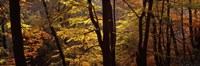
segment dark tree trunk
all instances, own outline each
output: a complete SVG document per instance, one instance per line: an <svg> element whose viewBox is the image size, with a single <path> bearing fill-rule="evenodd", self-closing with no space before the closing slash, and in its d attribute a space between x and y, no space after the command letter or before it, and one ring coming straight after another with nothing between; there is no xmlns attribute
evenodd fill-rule
<svg viewBox="0 0 200 66"><path fill-rule="evenodd" d="M138 46L138 50L136 54L136 58L137 66L142 66L146 66L146 61L142 59L144 58L141 56L145 54L142 53L144 53L143 49L142 45L143 47L142 42L143 44L143 33L142 29L144 29L142 27L143 23L142 25L143 21L144 16L145 18L146 12L143 10L141 16L139 18L139 22L138 20L139 24L138 26L139 28L139 39ZM146 8L146 4L147 0L143 0L143 9L145 9ZM145 65L143 65L143 64L144 64Z"/></svg>
<svg viewBox="0 0 200 66"><path fill-rule="evenodd" d="M113 17L112 12L112 8L110 0L104 0L102 1L103 5L103 41L102 38L99 25L98 22L97 15L96 15L94 7L93 8L91 0L88 0L89 8L88 6L90 18L95 28L96 28L95 31L97 35L98 41L102 51L103 59L103 65L106 66L115 66L115 47L116 37L116 33L115 22L113 20L112 15ZM96 22L94 18L96 17ZM94 15L93 13L94 11Z"/></svg>
<svg viewBox="0 0 200 66"><path fill-rule="evenodd" d="M103 43L102 42L102 36L100 30L100 28L98 22L97 15L96 18L97 21L96 22L94 18L93 11L92 12L93 8L91 0L88 0L89 7L88 7L90 19L92 22L95 28L95 30L98 40L100 46L101 48ZM95 13L95 10L94 11Z"/></svg>
<svg viewBox="0 0 200 66"><path fill-rule="evenodd" d="M171 37L174 44L174 49L176 57L179 57L178 49L176 48L178 48L177 45L176 37L175 37L173 28L172 27L172 23L170 27Z"/></svg>
<svg viewBox="0 0 200 66"><path fill-rule="evenodd" d="M200 28L194 28L194 36L195 40L194 38L195 42L195 48L194 46L195 52L195 59L199 61L200 59L200 50L199 52L200 48Z"/></svg>
<svg viewBox="0 0 200 66"><path fill-rule="evenodd" d="M67 66L65 60L64 53L63 55L62 47L60 45L59 40L53 27L51 26L50 25L51 32L52 30L52 35L54 36L56 44L58 48L60 55L60 56L62 60L63 66Z"/></svg>
<svg viewBox="0 0 200 66"><path fill-rule="evenodd" d="M147 66L147 47L149 35L149 31L150 23L152 15L153 0L149 0L147 1L148 0L144 0L143 4L143 8L146 8L146 2L150 3L148 5L148 9L146 23L146 27L145 32L143 45L142 42L141 36L142 38L141 33L142 35L142 28L141 30L142 26L142 22L143 18L144 17L146 12L144 11L143 10L142 14L139 19L139 35L140 33L139 39L139 43L138 47L140 47L138 49L136 61L137 61L137 65L140 66Z"/></svg>
<svg viewBox="0 0 200 66"><path fill-rule="evenodd" d="M170 47L171 43L170 35L169 35L171 23L170 20L170 5L168 5L167 8L167 19L168 17L167 21L168 22L167 25L166 35L167 33L166 38L167 38L166 43L167 41L166 46L167 47L166 54L166 58L165 56L166 60L166 66L170 66L170 49L171 51ZM167 0L167 3L170 4L169 1L170 0Z"/></svg>
<svg viewBox="0 0 200 66"><path fill-rule="evenodd" d="M167 41L166 48L167 46L166 57L165 56L166 59L166 66L170 66L170 49L171 51L170 47L171 43L169 32L170 32L171 21L170 23L171 19L170 21L170 5L168 5L167 8L167 19L168 17L167 22L168 22L167 25L167 32L166 30L167 37ZM169 1L170 0L167 0L167 3L170 4Z"/></svg>
<svg viewBox="0 0 200 66"><path fill-rule="evenodd" d="M159 63L158 55L157 42L157 28L155 19L154 14L152 17L154 20L152 24L153 28L153 32L152 33L153 37L153 41L154 47L153 49L155 54L154 53L155 64L158 66L160 66L160 61Z"/></svg>
<svg viewBox="0 0 200 66"><path fill-rule="evenodd" d="M163 63L164 61L163 61L164 59L163 59L162 55L163 56L163 50L162 50L162 39L165 36L163 35L163 27L162 27L163 25L162 25L162 21L163 21L163 14L164 14L164 3L166 2L164 0L162 0L162 8L161 8L161 18L159 19L159 34L158 34L158 53L160 53L161 54L161 56L159 56L159 61L161 62L159 64L160 64L160 66L163 66L164 63ZM164 39L163 39L164 40ZM164 42L164 41L163 42Z"/></svg>
<svg viewBox="0 0 200 66"><path fill-rule="evenodd" d="M146 26L144 38L143 48L144 50L143 49L144 53L144 57L143 55L144 59L143 62L146 62L147 62L147 47L149 35L149 29L152 15L152 14L153 0L149 0L148 3L149 3L148 8L148 10L146 22ZM146 63L145 64L145 66L146 66Z"/></svg>
<svg viewBox="0 0 200 66"><path fill-rule="evenodd" d="M21 29L20 16L20 9L19 0L9 0L10 4L9 2L10 8L10 14L11 28L13 43L13 49L14 55L16 66L27 66L26 63L24 55L24 52L23 41Z"/></svg>
<svg viewBox="0 0 200 66"><path fill-rule="evenodd" d="M115 52L116 38L116 25L115 12L115 0L113 0L113 20L112 24L114 24L110 26L112 27L111 30L111 51L112 59L111 57L112 61L112 66L116 66L116 65L115 61L116 63L115 58Z"/></svg>
<svg viewBox="0 0 200 66"><path fill-rule="evenodd" d="M189 16L189 27L190 37L190 41L193 48L194 48L194 43L193 30L192 23L193 21L192 20L193 16L192 18L193 14L192 16L192 11L191 7L188 8ZM188 49L190 53L189 52L191 61L193 64L193 58L192 58L190 50ZM192 0L189 0L190 5L192 5Z"/></svg>
<svg viewBox="0 0 200 66"><path fill-rule="evenodd" d="M103 43L102 47L103 59L103 65L106 66L115 66L111 64L114 63L115 63L115 59L112 54L112 50L115 50L113 47L116 45L112 42L116 40L114 40L115 33L113 33L114 29L113 31L113 21L112 8L110 0L102 0L103 12Z"/></svg>
<svg viewBox="0 0 200 66"><path fill-rule="evenodd" d="M184 24L183 21L184 23L183 17L184 17L183 13L184 15L183 10L183 6L181 6L181 28L182 34L181 32L182 36L182 38L183 44L182 42L183 46L183 57L184 55L183 59L185 60L186 52L185 47L186 49L186 43L185 39L186 41L185 36L184 28ZM181 2L182 4L184 3L182 2Z"/></svg>
<svg viewBox="0 0 200 66"><path fill-rule="evenodd" d="M6 38L5 33L4 20L3 18L1 24L3 25L1 26L2 32L3 33L2 36L3 48L6 49L7 49Z"/></svg>
<svg viewBox="0 0 200 66"><path fill-rule="evenodd" d="M192 18L193 18L192 15L192 11L191 7L188 8L189 14L189 25L190 37L190 41L193 48L194 48L194 41L193 32L192 21L193 23ZM190 0L189 0L191 5L192 5L192 1Z"/></svg>
<svg viewBox="0 0 200 66"><path fill-rule="evenodd" d="M51 25L51 24L50 22L49 26L51 30L52 34L55 39L56 45L58 49L60 54L60 59L61 57L63 66L67 66L65 60L64 54L63 53L61 45L60 47L59 39L57 37L56 33L54 29ZM45 9L45 11L48 21L50 21L50 17L47 7L47 5L45 1L46 0L42 0L43 5Z"/></svg>

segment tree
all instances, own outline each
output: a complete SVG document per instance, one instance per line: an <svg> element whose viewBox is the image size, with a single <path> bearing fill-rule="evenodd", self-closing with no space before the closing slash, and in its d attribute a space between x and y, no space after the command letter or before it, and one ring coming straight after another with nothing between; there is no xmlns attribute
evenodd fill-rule
<svg viewBox="0 0 200 66"><path fill-rule="evenodd" d="M51 24L50 22L49 26L51 30L52 34L55 39L56 45L58 49L60 54L60 59L61 57L62 61L63 66L66 66L65 58L63 52L62 47L61 47L57 36L55 30L51 25ZM47 15L47 20L50 21L50 17L51 17L49 14L47 7L47 5L45 1L46 0L42 0L43 5L45 9L46 17Z"/></svg>
<svg viewBox="0 0 200 66"><path fill-rule="evenodd" d="M102 38L100 31L100 28L98 22L97 16L95 15L97 21L95 21L93 13L93 10L95 13L95 9L94 11L91 0L88 0L89 8L88 6L90 18L92 22L96 29L95 31L97 35L99 44L101 48L103 56L103 65L106 66L115 66L115 51L116 35L116 31L115 22L113 21L112 8L110 0L102 0L103 12L103 41Z"/></svg>
<svg viewBox="0 0 200 66"><path fill-rule="evenodd" d="M139 34L140 34L139 38L138 49L136 61L137 61L137 65L140 66L147 66L147 46L148 42L149 38L148 40L149 36L149 29L151 20L152 14L153 0L147 0L149 1L145 0L144 0L143 4L143 8L146 9L146 3L150 3L148 5L148 9L147 14L144 10L142 13L140 17L139 18ZM146 13L147 15L146 22L144 38L144 42L142 44L143 38L142 40L143 35L142 37L143 32L142 34L143 30L142 32L142 26L143 18L145 15Z"/></svg>
<svg viewBox="0 0 200 66"><path fill-rule="evenodd" d="M145 17L146 13L145 11L142 11L142 13L139 17L139 22L138 20L139 24L138 26L139 28L139 36L138 49L138 53L137 51L136 55L137 53L136 60L138 66L143 66L141 65L146 66L146 54L145 56L146 53L143 49L143 44L142 46L143 40L143 33L142 28L143 30L142 26L143 18ZM147 8L146 7L146 4L147 0L144 0L143 3L143 9ZM142 57L143 54L144 57Z"/></svg>
<svg viewBox="0 0 200 66"><path fill-rule="evenodd" d="M14 56L15 60L16 66L26 66L26 63L24 55L24 53L23 40L22 36L20 18L20 9L19 0L9 0L10 4L9 2L10 10L10 14L11 28L12 35L13 47Z"/></svg>
<svg viewBox="0 0 200 66"><path fill-rule="evenodd" d="M114 38L113 32L114 34L113 29L113 21L112 12L112 8L110 0L102 0L103 10L103 41L102 50L103 56L104 60L103 58L104 64L104 66L106 65L110 66L114 66L112 64L112 62L116 62L114 60L116 59L112 59L113 57L112 58L113 54L112 56L112 50L116 50L112 48L114 47L114 45L113 41L115 40L112 40L112 36Z"/></svg>
<svg viewBox="0 0 200 66"><path fill-rule="evenodd" d="M165 56L166 60L165 66L166 64L166 66L170 66L170 54L171 48L170 50L171 41L169 31L170 33L170 28L171 24L170 19L170 7L169 3L170 5L170 0L167 0L168 5L167 6L167 23L166 36L167 40L165 41L167 42L166 45L167 49L166 50L166 58Z"/></svg>
<svg viewBox="0 0 200 66"><path fill-rule="evenodd" d="M190 27L189 25L190 36L190 40L191 44L193 47L194 49L194 42L193 31L192 22L193 24L192 17L193 19L192 9L191 8L193 7L188 7L188 9L189 15L188 13L189 17L189 23ZM189 0L189 4L192 5L192 0Z"/></svg>

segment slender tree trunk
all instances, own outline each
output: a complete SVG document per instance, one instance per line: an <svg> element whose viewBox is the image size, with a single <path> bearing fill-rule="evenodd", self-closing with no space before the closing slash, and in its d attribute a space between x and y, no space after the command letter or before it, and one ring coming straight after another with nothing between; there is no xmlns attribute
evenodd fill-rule
<svg viewBox="0 0 200 66"><path fill-rule="evenodd" d="M170 20L171 22L170 17L170 5L168 4L170 4L169 0L167 0L168 5L167 8L167 19L168 17L167 21L168 22L167 25L166 35L167 33L166 38L167 38L166 43L167 41L166 48L167 46L166 55L166 66L170 66L170 50L171 50L170 48L171 42L169 33L170 31L169 32L171 24Z"/></svg>
<svg viewBox="0 0 200 66"><path fill-rule="evenodd" d="M188 8L189 14L189 25L190 37L190 41L193 48L194 48L194 43L193 32L192 21L193 23L192 18L193 18L192 15L192 11L191 7ZM190 5L192 5L192 0L189 0Z"/></svg>
<svg viewBox="0 0 200 66"><path fill-rule="evenodd" d="M149 1L145 0L144 0L143 4L143 8L147 7L146 6L146 2L150 3L148 5L148 9L146 23L146 27L145 32L143 45L140 41L142 41L141 38L142 36L139 37L139 46L138 44L139 48L139 49L137 53L137 59L136 57L137 63L137 65L140 66L147 66L147 52L146 54L147 50L147 47L149 35L149 31L150 23L152 15L153 0L147 0ZM139 19L139 32L141 31L141 34L139 33L141 35L142 33L142 29L141 29L142 25L142 23L141 25L144 16L142 16L146 14L145 13L143 10L142 14Z"/></svg>
<svg viewBox="0 0 200 66"><path fill-rule="evenodd" d="M173 27L172 29L172 25L171 23L170 29L171 35L172 40L173 38L174 49L176 57L179 57L178 49L176 48L178 48L177 45L176 36L175 38Z"/></svg>
<svg viewBox="0 0 200 66"><path fill-rule="evenodd" d="M63 55L62 47L60 45L59 40L56 34L55 29L51 26L50 25L51 32L52 30L52 35L54 36L56 43L57 46L60 54L60 58L61 56L63 66L67 66L65 60L64 53Z"/></svg>
<svg viewBox="0 0 200 66"><path fill-rule="evenodd" d="M98 40L100 47L102 47L103 43L102 44L103 40L102 42L102 36L100 30L100 28L98 22L97 15L96 18L97 21L95 21L93 13L93 8L91 0L88 0L89 7L88 7L90 19L92 22L95 28L95 30ZM95 10L94 11L95 13Z"/></svg>
<svg viewBox="0 0 200 66"><path fill-rule="evenodd" d="M113 21L112 24L114 24L110 26L112 27L111 30L111 48L112 62L112 66L116 66L115 56L115 52L116 38L116 24L115 11L115 0L113 0L113 15L112 13L113 17Z"/></svg>
<svg viewBox="0 0 200 66"><path fill-rule="evenodd" d="M61 47L58 39L56 33L54 29L51 25L51 24L50 22L49 26L51 30L52 34L55 39L56 45L58 49L60 54L60 59L61 57L63 66L67 66L65 60L64 53L63 55L62 47ZM45 9L45 13L46 13L48 21L50 21L50 17L47 7L45 0L42 0L43 5Z"/></svg>
<svg viewBox="0 0 200 66"><path fill-rule="evenodd" d="M159 21L159 30L158 43L158 51L161 55L159 57L160 65L163 66L164 62L163 55L162 43L161 39L162 40L164 40L163 30L162 26L164 26L162 24L164 11L164 6L165 0L162 0L162 4L161 13L161 17ZM163 42L164 42L165 41L163 41ZM162 38L163 38L163 39L162 39Z"/></svg>
<svg viewBox="0 0 200 66"><path fill-rule="evenodd" d="M198 49L199 51L200 47L199 49L200 45L198 47L198 44L200 44L199 40L200 41L199 39L198 41L198 34L199 36L198 29L198 28L191 26L193 28L192 31L193 29L193 34L192 35L194 39L193 38L194 42L194 46L193 49L195 49L194 52L195 55L195 59L198 59L199 55ZM193 15L194 13L194 17L198 17L198 9L195 9ZM191 15L192 15L192 14L191 13ZM197 51L196 52L196 50L197 50Z"/></svg>
<svg viewBox="0 0 200 66"><path fill-rule="evenodd" d="M157 43L157 29L156 22L154 16L151 17L154 19L152 24L153 28L153 33L152 31L153 39L154 47L153 51L154 49L154 54L155 64L158 66L160 66L160 62L158 58L158 54Z"/></svg>
<svg viewBox="0 0 200 66"><path fill-rule="evenodd" d="M190 41L193 48L194 48L194 44L193 31L192 23L193 21L192 20L193 16L192 18L193 14L192 16L192 11L191 7L188 8L189 16L189 27L190 37ZM193 59L189 48L188 46L189 55L190 54L191 61L193 64ZM192 5L192 0L189 0L190 5Z"/></svg>
<svg viewBox="0 0 200 66"><path fill-rule="evenodd" d="M183 55L185 60L186 50L185 51L186 44L185 46L186 42L185 40L187 40L185 38L184 27L183 23L184 25L183 20L183 15L184 17L183 12L183 6L181 6L181 28L182 34L182 38L183 44L182 42L183 46ZM181 0L182 5L183 4L183 0Z"/></svg>
<svg viewBox="0 0 200 66"><path fill-rule="evenodd" d="M138 32L139 36L138 49L137 53L136 54L136 58L137 66L143 66L143 63L145 66L146 62L147 61L143 61L143 57L142 56L144 52L143 51L142 45L143 41L143 33L142 29L144 29L142 27L143 23L142 25L143 21L144 16L145 18L146 12L143 10L141 16L139 18L139 22L138 20L139 24L138 26L139 28L139 34ZM147 0L143 0L143 9L147 9L146 8L146 4Z"/></svg>
<svg viewBox="0 0 200 66"><path fill-rule="evenodd" d="M21 29L20 16L20 9L19 0L9 0L10 4L9 2L10 10L10 14L11 28L13 45L13 49L14 55L16 66L27 66L26 63L24 53L23 41Z"/></svg>
<svg viewBox="0 0 200 66"><path fill-rule="evenodd" d="M144 57L143 55L144 58L144 61L142 62L147 62L147 55L146 51L147 53L147 48L149 35L149 29L152 15L152 14L153 0L149 0L148 3L149 3L148 8L147 17L146 22L146 26L144 38L143 48L144 50L143 49L144 53ZM144 65L146 66L146 64Z"/></svg>

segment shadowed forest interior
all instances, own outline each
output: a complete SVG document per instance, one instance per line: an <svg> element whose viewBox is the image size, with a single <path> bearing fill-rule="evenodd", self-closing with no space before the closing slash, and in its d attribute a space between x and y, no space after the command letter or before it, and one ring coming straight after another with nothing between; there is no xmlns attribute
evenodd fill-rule
<svg viewBox="0 0 200 66"><path fill-rule="evenodd" d="M200 0L0 0L0 66L70 66L200 66L200 10Z"/></svg>

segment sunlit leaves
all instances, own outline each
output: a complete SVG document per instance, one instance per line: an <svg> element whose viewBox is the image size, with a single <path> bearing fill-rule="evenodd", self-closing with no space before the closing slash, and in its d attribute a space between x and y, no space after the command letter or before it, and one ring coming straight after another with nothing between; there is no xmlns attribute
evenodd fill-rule
<svg viewBox="0 0 200 66"><path fill-rule="evenodd" d="M86 35L84 34L90 31L86 29L76 28L72 28L70 29L63 29L62 31L58 31L57 34L57 35L61 37L61 39L70 38L65 42L76 41L81 41L82 43L83 40L87 41L91 40L95 40L95 36L92 37L91 35L93 34L88 33L90 34ZM86 37L89 36L90 36L90 38ZM92 33L94 33L93 31Z"/></svg>
<svg viewBox="0 0 200 66"><path fill-rule="evenodd" d="M47 34L48 33L35 29L26 29L25 31L24 29L23 36L24 34L24 39L23 40L25 44L24 48L25 46L25 56L30 56L28 57L33 56L33 57L37 56L38 51L37 50L43 46L41 45L45 45L45 42L48 41L52 41L52 39L51 35Z"/></svg>

